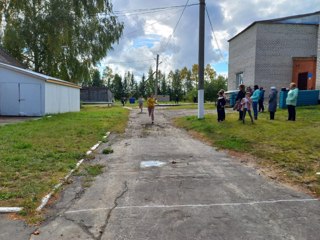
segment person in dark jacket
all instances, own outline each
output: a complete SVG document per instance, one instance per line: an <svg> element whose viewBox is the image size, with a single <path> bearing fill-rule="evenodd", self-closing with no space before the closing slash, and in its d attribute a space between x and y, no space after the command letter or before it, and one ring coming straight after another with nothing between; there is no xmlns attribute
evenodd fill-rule
<svg viewBox="0 0 320 240"><path fill-rule="evenodd" d="M268 110L270 114L270 120L274 120L276 109L277 111L277 93L278 93L275 87L273 86L272 85L269 96L269 101Z"/></svg>
<svg viewBox="0 0 320 240"><path fill-rule="evenodd" d="M226 102L225 98L223 94L224 94L224 90L222 91L220 90L218 94L217 108L218 122L221 122L225 120L225 106Z"/></svg>
<svg viewBox="0 0 320 240"><path fill-rule="evenodd" d="M239 111L239 119L237 119L242 121L243 115L242 107L241 106L241 102L243 98L244 98L246 93L245 90L245 86L244 84L240 84L239 87L239 91L237 95L235 100L236 100L235 110Z"/></svg>
<svg viewBox="0 0 320 240"><path fill-rule="evenodd" d="M258 102L259 108L259 112L264 112L264 97L265 91L262 86L261 88L260 86L260 94Z"/></svg>

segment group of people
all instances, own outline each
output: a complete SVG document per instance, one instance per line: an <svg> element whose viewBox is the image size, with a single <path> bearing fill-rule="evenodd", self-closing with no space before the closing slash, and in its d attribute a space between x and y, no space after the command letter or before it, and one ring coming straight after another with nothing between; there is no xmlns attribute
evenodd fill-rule
<svg viewBox="0 0 320 240"><path fill-rule="evenodd" d="M245 89L245 85L241 84L239 86L239 91L236 97L236 103L234 107L235 110L239 111L239 120L245 123L246 112L248 114L253 124L254 120L258 120L258 112L264 112L264 106L263 104L264 100L264 91L262 87L255 85L253 91L250 91L251 88L247 88L247 92ZM295 121L296 115L295 107L297 103L298 92L298 88L297 88L295 83L291 83L289 91L286 99L286 103L288 108L288 121ZM270 87L270 92L268 102L268 109L270 116L270 120L274 120L275 116L275 113L277 109L277 96L278 92L275 86ZM253 110L253 116L252 118L251 109Z"/></svg>
<svg viewBox="0 0 320 240"><path fill-rule="evenodd" d="M263 87L259 87L258 85L254 85L253 91L249 91L252 89L249 86L246 90L244 84L239 84L239 91L236 97L236 102L233 109L239 111L239 120L245 123L245 118L248 113L252 124L254 120L258 120L258 112L264 112L264 91ZM297 103L298 93L298 89L295 83L291 83L288 94L286 100L286 104L288 108L288 121L295 121L296 117L296 112L295 108ZM268 109L270 116L270 120L274 120L277 107L277 98L278 92L275 86L271 86L270 90L268 102ZM225 120L225 111L226 99L222 88L218 93L217 108L218 122L221 122ZM154 124L154 109L157 102L156 98L151 94L147 99L147 105L148 109L149 117L151 117L152 124ZM143 106L144 98L142 96L138 99L139 107L142 114L143 111ZM251 111L251 110L253 110L253 117Z"/></svg>

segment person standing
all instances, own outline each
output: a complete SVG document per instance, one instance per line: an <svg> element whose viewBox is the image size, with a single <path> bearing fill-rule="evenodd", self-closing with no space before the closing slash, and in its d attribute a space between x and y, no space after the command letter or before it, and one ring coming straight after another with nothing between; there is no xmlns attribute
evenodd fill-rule
<svg viewBox="0 0 320 240"><path fill-rule="evenodd" d="M248 86L245 91L246 92L250 92L250 98L252 95L253 91L251 87L252 86Z"/></svg>
<svg viewBox="0 0 320 240"><path fill-rule="evenodd" d="M261 88L260 86L260 94L258 103L259 107L259 112L264 112L264 97L265 91L262 86Z"/></svg>
<svg viewBox="0 0 320 240"><path fill-rule="evenodd" d="M258 103L260 95L260 91L258 85L254 85L254 91L251 97L252 103L252 107L254 114L254 119L257 120L258 118Z"/></svg>
<svg viewBox="0 0 320 240"><path fill-rule="evenodd" d="M297 104L298 92L298 88L296 88L296 84L295 83L291 83L290 85L290 89L287 96L286 100L286 104L288 108L288 121L295 121L296 119L296 110L295 108Z"/></svg>
<svg viewBox="0 0 320 240"><path fill-rule="evenodd" d="M121 100L122 105L125 106L126 100L126 98L124 97L122 97Z"/></svg>
<svg viewBox="0 0 320 240"><path fill-rule="evenodd" d="M147 103L148 110L149 116L150 118L151 116L152 124L154 124L154 110L156 102L156 99L155 99L153 94L151 94L149 98L148 96Z"/></svg>
<svg viewBox="0 0 320 240"><path fill-rule="evenodd" d="M276 87L272 86L270 91L268 105L268 110L270 114L270 120L274 120L276 109L277 111L277 93L278 93L276 89Z"/></svg>
<svg viewBox="0 0 320 240"><path fill-rule="evenodd" d="M246 94L245 89L245 85L241 84L239 86L239 91L237 95L235 100L236 102L234 107L234 111L235 110L239 111L239 119L237 120L242 120L243 113L242 109L241 104L242 99L244 98Z"/></svg>
<svg viewBox="0 0 320 240"><path fill-rule="evenodd" d="M140 98L138 100L139 107L141 111L139 112L142 113L143 111L143 106L144 100L143 96L140 96Z"/></svg>
<svg viewBox="0 0 320 240"><path fill-rule="evenodd" d="M224 96L223 95L224 93L225 92L220 90L218 94L217 108L218 122L221 122L225 120L225 107L226 101Z"/></svg>
<svg viewBox="0 0 320 240"><path fill-rule="evenodd" d="M175 104L179 104L179 97L180 96L176 95L175 100Z"/></svg>
<svg viewBox="0 0 320 240"><path fill-rule="evenodd" d="M250 117L252 125L254 123L253 118L251 113L252 99L250 97L251 93L249 92L248 91L243 99L242 98L241 104L243 112L243 116L242 120L244 125L245 121L245 118L247 111Z"/></svg>

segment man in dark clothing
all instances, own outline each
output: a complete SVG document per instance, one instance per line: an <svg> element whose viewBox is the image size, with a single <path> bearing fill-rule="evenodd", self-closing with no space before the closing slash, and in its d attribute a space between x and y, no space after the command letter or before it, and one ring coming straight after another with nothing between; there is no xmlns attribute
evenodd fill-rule
<svg viewBox="0 0 320 240"><path fill-rule="evenodd" d="M264 97L265 91L262 86L261 88L260 86L260 96L258 101L259 107L259 112L264 112Z"/></svg>
<svg viewBox="0 0 320 240"><path fill-rule="evenodd" d="M241 109L241 101L245 96L245 85L241 84L239 86L239 91L236 97L236 106L235 110L239 111L239 119L237 120L242 120L243 118L243 111Z"/></svg>

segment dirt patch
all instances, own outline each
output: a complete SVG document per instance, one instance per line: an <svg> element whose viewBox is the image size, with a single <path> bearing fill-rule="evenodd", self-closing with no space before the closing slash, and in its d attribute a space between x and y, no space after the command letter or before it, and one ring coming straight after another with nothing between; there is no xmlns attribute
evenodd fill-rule
<svg viewBox="0 0 320 240"><path fill-rule="evenodd" d="M263 165L264 160L260 158L257 158L249 154L238 152L231 150L223 150L223 152L225 152L234 159L234 160L253 168L258 172L258 174L273 180L282 184L289 188L311 195L315 197L319 197L316 193L307 188L309 187L305 185L304 184L295 182L289 178L288 178L286 173L282 170L271 165Z"/></svg>
<svg viewBox="0 0 320 240"><path fill-rule="evenodd" d="M15 123L23 122L31 120L36 120L40 118L38 117L8 117L0 116L0 126L6 125L9 124L17 124Z"/></svg>

